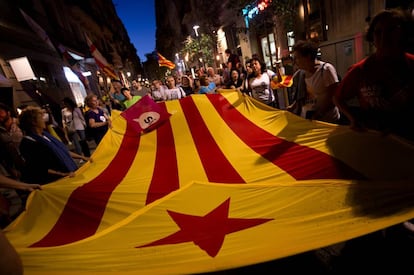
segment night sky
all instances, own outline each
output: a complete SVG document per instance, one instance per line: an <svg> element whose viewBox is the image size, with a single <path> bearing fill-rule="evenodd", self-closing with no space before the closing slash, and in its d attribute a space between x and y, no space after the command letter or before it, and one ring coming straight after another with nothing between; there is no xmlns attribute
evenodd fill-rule
<svg viewBox="0 0 414 275"><path fill-rule="evenodd" d="M138 55L143 63L146 59L145 54L150 53L155 50L155 19L154 0L113 0L118 15L128 32L128 34L137 51Z"/></svg>

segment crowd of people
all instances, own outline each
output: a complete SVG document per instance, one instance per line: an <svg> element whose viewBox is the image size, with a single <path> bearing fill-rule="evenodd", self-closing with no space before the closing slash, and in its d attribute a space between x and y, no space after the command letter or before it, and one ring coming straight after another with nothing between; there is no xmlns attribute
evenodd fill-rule
<svg viewBox="0 0 414 275"><path fill-rule="evenodd" d="M62 103L62 119L61 128L47 106L42 107L28 106L17 116L11 106L0 103L0 188L16 190L23 203L29 192L40 189L42 185L67 176L73 176L80 164L74 160L91 161L87 135L98 145L111 125L111 110L116 109L122 111L130 107L143 97L149 95L155 101L177 100L194 94L207 94L216 93L220 89L232 89L237 90L267 105L279 108L277 95L272 88L272 82L281 82L284 70L277 63L274 70L269 70L256 54L243 63L236 54L226 49L228 60L222 71L217 72L211 67L198 69L196 78L190 74L179 76L170 75L164 79L154 79L149 87L134 79L130 88L118 80L113 80L108 102L105 102L96 95L90 93L85 99L85 109L81 109L71 98L65 98ZM414 105L414 55L407 52L408 38L412 36L412 18L398 10L384 10L374 17L367 31L366 39L376 48L372 54L351 67L340 81L333 64L321 60L318 55L318 44L311 41L299 41L294 45L292 55L294 63L293 83L289 105L285 109L306 119L324 121L329 123L348 124L354 131L375 130L383 135L394 134L407 141L414 143L414 113L412 109ZM9 204L0 193L0 225L4 228L22 209L10 214ZM409 228L412 224L408 223L404 224ZM0 238L0 250L3 248Z"/></svg>
<svg viewBox="0 0 414 275"><path fill-rule="evenodd" d="M91 155L88 140L93 140L98 145L111 125L111 111L115 109L122 111L130 107L148 94L155 101L177 100L193 94L215 94L221 89L235 89L269 106L280 108L277 91L272 88L274 83L281 82L286 70L281 63L276 63L273 70L268 68L257 54L243 63L236 54L226 49L227 62L223 66L223 70L217 71L213 67L199 68L195 74L170 75L163 79L154 79L149 87L134 78L129 87L119 80L112 80L108 100L104 101L95 94L89 94L85 99L85 106L78 106L69 96L62 100L61 120L59 124L47 104L40 109L29 106L23 110L18 119L10 105L0 104L1 169L3 175L29 183L44 184L75 171L78 165L89 159ZM341 81L333 64L320 60L318 44L312 41L297 41L290 56L293 66L289 73L293 73L293 84L290 90L289 104L283 108L307 119L340 124L349 124L352 130L362 131L368 129L379 131L384 134L392 133L410 142L414 141L413 113L411 109L414 99L414 84L410 75L414 69L414 57L406 51L413 19L399 10L385 10L373 18L366 35L367 41L372 42L376 50L370 56L352 66ZM41 160L38 155L31 152L40 152L46 147L51 153L48 160ZM71 162L74 158L80 159L79 163Z"/></svg>

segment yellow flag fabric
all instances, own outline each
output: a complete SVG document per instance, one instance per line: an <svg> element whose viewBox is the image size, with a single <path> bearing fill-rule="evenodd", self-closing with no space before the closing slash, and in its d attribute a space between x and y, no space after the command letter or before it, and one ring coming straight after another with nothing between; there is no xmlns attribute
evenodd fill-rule
<svg viewBox="0 0 414 275"><path fill-rule="evenodd" d="M347 240L414 218L414 146L392 136L385 136L373 131L362 133L352 132L348 127L303 119L288 112L272 108L238 92L222 90L220 94L194 95L179 100L157 103L172 116L156 128L142 134L134 130L135 119L127 120L117 112L113 113L113 127L106 135L92 156L94 161L81 167L73 178L65 178L45 186L43 190L33 192L29 198L26 211L4 231L21 256L26 274L180 274L210 272L248 265L288 256Z"/></svg>
<svg viewBox="0 0 414 275"><path fill-rule="evenodd" d="M271 81L271 87L273 90L278 89L291 87L293 84L293 75L284 75L280 77L283 79L279 80L277 77Z"/></svg>

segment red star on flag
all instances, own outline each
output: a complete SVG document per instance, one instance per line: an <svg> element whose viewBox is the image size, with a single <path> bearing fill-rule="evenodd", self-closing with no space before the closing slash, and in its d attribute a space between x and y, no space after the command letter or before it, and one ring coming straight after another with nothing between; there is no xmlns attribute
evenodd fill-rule
<svg viewBox="0 0 414 275"><path fill-rule="evenodd" d="M137 248L181 243L186 242L192 242L198 246L210 256L215 257L221 248L224 241L225 235L259 225L274 219L259 219L261 218L252 219L228 218L230 199L229 198L210 212L203 216L199 216L189 215L167 210L168 213L178 226L179 226L180 230L166 237L148 244L136 247Z"/></svg>

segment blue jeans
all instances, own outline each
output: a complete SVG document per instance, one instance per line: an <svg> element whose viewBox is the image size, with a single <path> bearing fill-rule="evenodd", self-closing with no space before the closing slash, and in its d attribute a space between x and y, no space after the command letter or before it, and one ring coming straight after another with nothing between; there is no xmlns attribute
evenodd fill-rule
<svg viewBox="0 0 414 275"><path fill-rule="evenodd" d="M77 129L77 131L69 136L69 138L72 142L74 146L74 149L77 154L82 155L82 150L80 144L80 137L78 133L79 132Z"/></svg>
<svg viewBox="0 0 414 275"><path fill-rule="evenodd" d="M90 155L90 150L86 139L86 135L85 130L76 130L76 133L72 134L70 137L74 146L75 152L80 155L85 155L83 156L89 157Z"/></svg>

